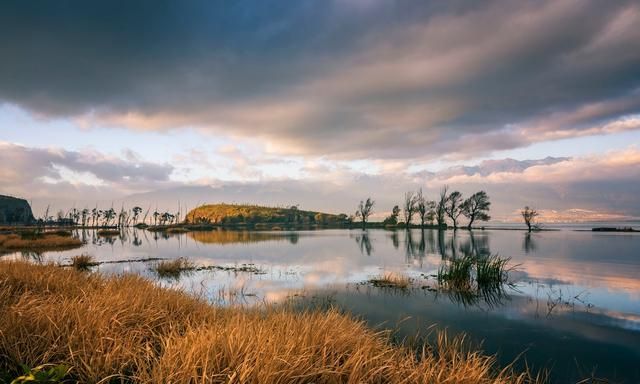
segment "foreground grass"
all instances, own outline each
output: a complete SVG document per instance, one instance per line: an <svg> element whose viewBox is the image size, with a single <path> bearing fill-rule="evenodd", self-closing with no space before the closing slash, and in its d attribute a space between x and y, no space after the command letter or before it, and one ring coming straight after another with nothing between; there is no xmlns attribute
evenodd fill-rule
<svg viewBox="0 0 640 384"><path fill-rule="evenodd" d="M71 367L67 378L78 382L203 383L523 383L532 381L526 374L518 374L509 369L498 370L494 357L465 349L460 338L448 339L442 334L434 347L425 346L421 353L391 344L387 334L373 332L361 322L334 311L297 313L273 309L260 310L214 307L203 300L178 291L162 288L141 277L132 275L109 277L50 266L36 265L18 261L0 262L0 369L18 375L22 364L32 367L51 364Z"/></svg>
<svg viewBox="0 0 640 384"><path fill-rule="evenodd" d="M56 233L43 233L43 234L24 236L26 235L14 234L0 234L0 251L18 251L23 250L38 251L59 250L72 249L83 245L82 241L66 234Z"/></svg>

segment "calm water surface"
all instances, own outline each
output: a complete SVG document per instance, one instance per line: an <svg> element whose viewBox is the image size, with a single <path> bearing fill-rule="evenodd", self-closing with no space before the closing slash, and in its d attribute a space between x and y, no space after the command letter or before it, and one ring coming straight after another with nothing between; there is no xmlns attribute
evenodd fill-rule
<svg viewBox="0 0 640 384"><path fill-rule="evenodd" d="M200 266L238 267L252 265L259 269L259 273L212 270L188 273L178 280L160 280L161 284L180 287L209 297L216 302L246 304L295 302L301 305L334 305L361 317L372 325L395 329L399 338L428 334L432 326L454 332L464 331L488 353L497 353L501 362L506 365L520 355L519 363L550 370L555 383L574 382L585 376L605 377L613 382L640 383L640 234L584 232L565 229L527 234L521 231L501 230L442 232L435 231L335 230L284 232L250 232L216 231L168 235L132 229L121 237L108 239L96 237L92 232L78 233L88 242L84 249L39 255L40 260L67 263L71 256L81 253L92 254L98 261L113 261L95 268L104 274L132 272L155 278L151 262L116 263L115 261L183 257ZM434 290L436 283L433 276L445 260L466 254L496 254L511 258L510 264L518 267L509 274L510 284L501 291L489 293L486 297L472 297ZM414 289L404 293L376 288L362 282L388 272L401 273L414 279ZM3 258L34 257L14 253Z"/></svg>

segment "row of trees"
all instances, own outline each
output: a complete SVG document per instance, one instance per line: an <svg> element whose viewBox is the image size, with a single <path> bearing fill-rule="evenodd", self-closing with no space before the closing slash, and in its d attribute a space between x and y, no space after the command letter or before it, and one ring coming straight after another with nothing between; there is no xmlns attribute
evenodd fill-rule
<svg viewBox="0 0 640 384"><path fill-rule="evenodd" d="M135 225L141 222L146 223L148 218L155 225L171 225L179 222L180 218L180 213L161 212L157 210L151 213L149 208L140 222L143 210L140 206L136 206L129 210L125 210L123 206L120 211L116 211L113 207L105 210L95 208L91 209L85 208L81 210L74 208L67 212L61 211L57 212L57 217L49 216L49 209L47 208L43 221L47 223L52 223L62 225L66 225L102 227L113 227L111 226L123 227Z"/></svg>
<svg viewBox="0 0 640 384"><path fill-rule="evenodd" d="M421 228L436 223L439 228L447 228L447 219L449 219L454 229L458 228L460 216L467 218L467 228L471 229L474 223L481 221L488 221L492 218L489 214L491 203L488 194L482 190L474 193L465 199L461 192L455 190L450 192L446 184L440 191L437 201L426 199L421 188L417 192L411 191L405 193L402 210L398 205L394 206L390 215L382 221L384 225L395 225L399 224L398 218L402 213L404 225L408 228L413 222L417 215ZM354 218L362 224L363 230L372 213L375 202L370 197L360 202ZM520 212L530 232L537 228L534 222L539 213L534 209L527 206Z"/></svg>
<svg viewBox="0 0 640 384"><path fill-rule="evenodd" d="M426 199L421 188L416 192L410 191L405 193L402 211L397 204L392 210L391 215L386 218L383 223L389 225L393 225L398 224L398 216L402 212L404 221L403 222L407 227L412 224L416 215L419 220L420 226L431 225L436 222L438 227L447 227L447 217L451 220L453 228L458 229L458 221L461 215L468 219L467 228L471 229L472 225L477 221L488 221L492 217L488 214L491 204L488 194L484 191L480 191L475 193L468 198L464 200L462 193L458 191L449 192L448 186L444 186L441 190L437 201Z"/></svg>

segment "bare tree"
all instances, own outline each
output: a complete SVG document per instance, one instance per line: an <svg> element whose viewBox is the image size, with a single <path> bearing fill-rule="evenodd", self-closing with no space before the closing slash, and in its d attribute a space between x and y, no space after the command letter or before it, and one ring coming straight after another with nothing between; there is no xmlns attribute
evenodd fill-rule
<svg viewBox="0 0 640 384"><path fill-rule="evenodd" d="M444 185L440 191L439 200L436 206L435 214L437 223L439 228L446 228L446 209L448 194L448 185Z"/></svg>
<svg viewBox="0 0 640 384"><path fill-rule="evenodd" d="M403 215L404 213L404 220L406 228L409 228L414 214L415 214L417 207L417 196L414 192L410 191L405 193Z"/></svg>
<svg viewBox="0 0 640 384"><path fill-rule="evenodd" d="M486 221L490 220L491 217L487 214L490 208L491 203L487 194L485 191L480 191L475 193L463 202L461 206L461 211L463 215L469 219L468 228L470 231L475 220Z"/></svg>
<svg viewBox="0 0 640 384"><path fill-rule="evenodd" d="M523 210L522 209L521 214L528 228L528 232L531 232L535 221L535 218L540 215L539 214L535 209L528 207L530 206L525 206Z"/></svg>
<svg viewBox="0 0 640 384"><path fill-rule="evenodd" d="M375 203L372 199L368 197L366 201L360 201L359 206L354 216L361 221L363 231L366 227L366 224L370 215L373 213L373 207Z"/></svg>
<svg viewBox="0 0 640 384"><path fill-rule="evenodd" d="M434 217L435 213L434 208L435 210L436 203L433 201L429 201L423 196L422 188L418 191L417 198L417 203L416 207L418 215L419 215L422 229L424 227L426 221L432 221Z"/></svg>
<svg viewBox="0 0 640 384"><path fill-rule="evenodd" d="M457 191L453 191L447 198L445 206L445 211L447 215L452 221L454 229L457 229L457 220L459 216L460 216L462 212L461 207L463 199L461 193Z"/></svg>

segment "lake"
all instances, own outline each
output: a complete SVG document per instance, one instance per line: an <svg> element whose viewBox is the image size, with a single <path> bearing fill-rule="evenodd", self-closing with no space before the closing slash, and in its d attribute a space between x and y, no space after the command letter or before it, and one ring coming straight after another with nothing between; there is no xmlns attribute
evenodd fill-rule
<svg viewBox="0 0 640 384"><path fill-rule="evenodd" d="M640 383L640 233L596 233L566 229L528 234L518 230L435 231L414 229L410 231L360 230L276 231L220 231L167 234L131 229L118 238L100 238L91 231L81 231L77 234L88 243L81 249L35 255L16 253L1 258L24 258L65 263L74 255L86 253L105 263L94 269L106 274L132 272L155 278L152 261L137 261L149 258L185 258L199 266L215 266L219 268L186 273L177 280L159 280L160 284L179 287L208 297L216 303L250 305L265 303L293 303L294 307L336 306L365 320L372 326L393 329L398 339L429 335L435 329L467 333L472 343L481 344L486 353L497 353L501 364L507 364L518 358L517 365L527 364L535 369L550 369L553 382L564 383L592 376L606 378L614 382ZM510 258L509 284L484 296L467 296L437 289L434 277L443 261L469 254L476 255L496 254ZM368 279L388 272L400 273L414 279L414 288L407 291L377 288L366 283Z"/></svg>

